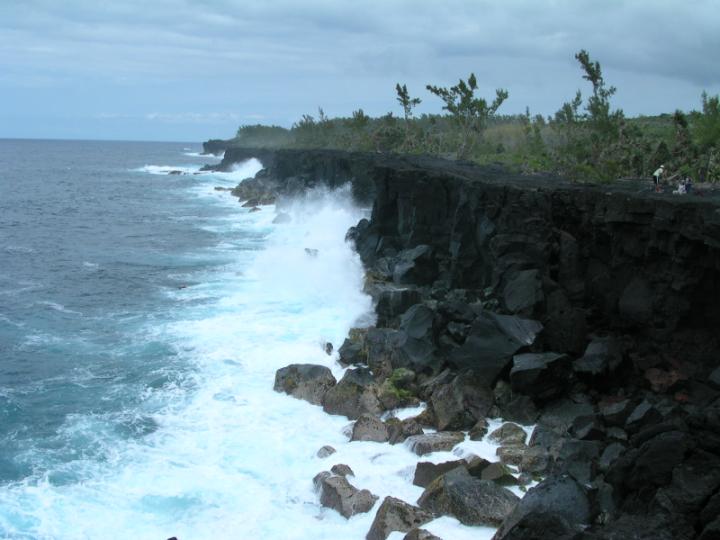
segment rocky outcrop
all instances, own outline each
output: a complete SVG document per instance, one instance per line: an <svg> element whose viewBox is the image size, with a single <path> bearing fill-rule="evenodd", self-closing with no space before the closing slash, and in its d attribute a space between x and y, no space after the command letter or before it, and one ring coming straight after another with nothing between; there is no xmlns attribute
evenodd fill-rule
<svg viewBox="0 0 720 540"><path fill-rule="evenodd" d="M667 197L641 192L631 183L598 186L573 184L548 176L518 176L501 169L432 158L285 150L258 156L267 167L257 179L274 194L289 194L313 185L335 186L349 180L358 201L373 202L372 216L347 232L367 268L367 290L376 299L378 324L344 346L341 358L360 369L325 394L325 410L355 418L364 413L376 414L398 397L423 399L429 406L413 423L441 429L438 434L412 435L406 442L417 454L453 448L462 438L442 430L469 430L472 439L484 434L484 416L498 416L523 424L538 423L526 444L506 433L498 456L526 473L547 475L547 479L531 490L504 523L496 538L713 538L717 535L720 479L703 471L720 470L720 335L720 201L714 196ZM247 153L226 150L223 168ZM467 467L459 467L443 476L469 474ZM487 475L503 476L498 466Z"/></svg>

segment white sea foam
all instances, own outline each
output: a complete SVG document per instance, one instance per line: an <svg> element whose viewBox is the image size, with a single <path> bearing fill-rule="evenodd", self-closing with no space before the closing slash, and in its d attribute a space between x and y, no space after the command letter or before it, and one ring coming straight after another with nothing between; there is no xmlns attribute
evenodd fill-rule
<svg viewBox="0 0 720 540"><path fill-rule="evenodd" d="M195 166L180 166L158 165L146 165L135 170L139 172L144 172L156 175L167 175L174 171L178 171L183 174L191 175L199 171L201 167L199 165Z"/></svg>

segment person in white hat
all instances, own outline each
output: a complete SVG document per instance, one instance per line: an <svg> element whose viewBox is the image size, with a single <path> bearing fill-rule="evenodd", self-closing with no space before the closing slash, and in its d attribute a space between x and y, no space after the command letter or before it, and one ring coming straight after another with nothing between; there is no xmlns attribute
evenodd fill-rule
<svg viewBox="0 0 720 540"><path fill-rule="evenodd" d="M655 187L655 191L658 192L661 190L660 185L660 180L662 176L664 173L664 164L661 164L659 168L655 170L653 174L653 178Z"/></svg>

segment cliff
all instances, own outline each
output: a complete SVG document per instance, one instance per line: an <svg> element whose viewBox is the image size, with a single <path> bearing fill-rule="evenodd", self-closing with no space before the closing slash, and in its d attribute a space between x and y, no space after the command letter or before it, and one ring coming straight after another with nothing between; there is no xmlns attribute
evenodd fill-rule
<svg viewBox="0 0 720 540"><path fill-rule="evenodd" d="M520 469L547 477L505 521L496 538L715 538L720 524L720 402L720 236L720 201L711 193L678 196L651 193L649 184L623 183L612 185L577 185L552 176L519 177L500 168L426 157L406 157L326 151L228 149L220 169L252 156L260 158L267 167L247 186L281 195L323 183L332 187L350 181L358 202L372 204L372 217L348 231L368 271L368 290L376 299L379 326L347 341L340 350L341 362L367 364L380 385L400 368L410 370L413 382L407 387L428 402L428 414L419 420L439 430L473 429L487 414L538 425L528 445L513 448ZM242 183L235 194L245 199L248 192ZM526 456L542 456L542 467Z"/></svg>

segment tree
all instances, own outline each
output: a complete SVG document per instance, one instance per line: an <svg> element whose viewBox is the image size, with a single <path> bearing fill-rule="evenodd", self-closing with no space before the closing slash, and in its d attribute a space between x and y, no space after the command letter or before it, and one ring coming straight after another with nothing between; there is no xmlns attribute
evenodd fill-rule
<svg viewBox="0 0 720 540"><path fill-rule="evenodd" d="M497 89L495 98L489 106L485 99L475 97L475 92L478 88L475 74L471 73L467 81L460 79L457 85L447 88L430 85L426 86L427 90L441 98L445 104L443 109L448 111L453 117L460 129L461 135L461 142L457 153L459 158L466 158L471 152L477 139L481 136L487 125L488 119L495 114L498 109L508 97L508 92L504 89Z"/></svg>
<svg viewBox="0 0 720 540"><path fill-rule="evenodd" d="M406 149L410 146L411 138L410 133L412 113L412 109L421 103L421 98L410 98L409 93L405 84L401 85L398 83L396 84L397 100L404 110L405 132L404 146Z"/></svg>
<svg viewBox="0 0 720 540"><path fill-rule="evenodd" d="M622 110L610 111L610 99L615 93L617 89L613 86L606 87L599 62L591 60L587 50L582 50L574 56L579 61L584 72L583 78L589 81L593 87L593 94L588 99L586 108L591 126L598 136L607 139L616 139L618 134L620 122L624 116Z"/></svg>

